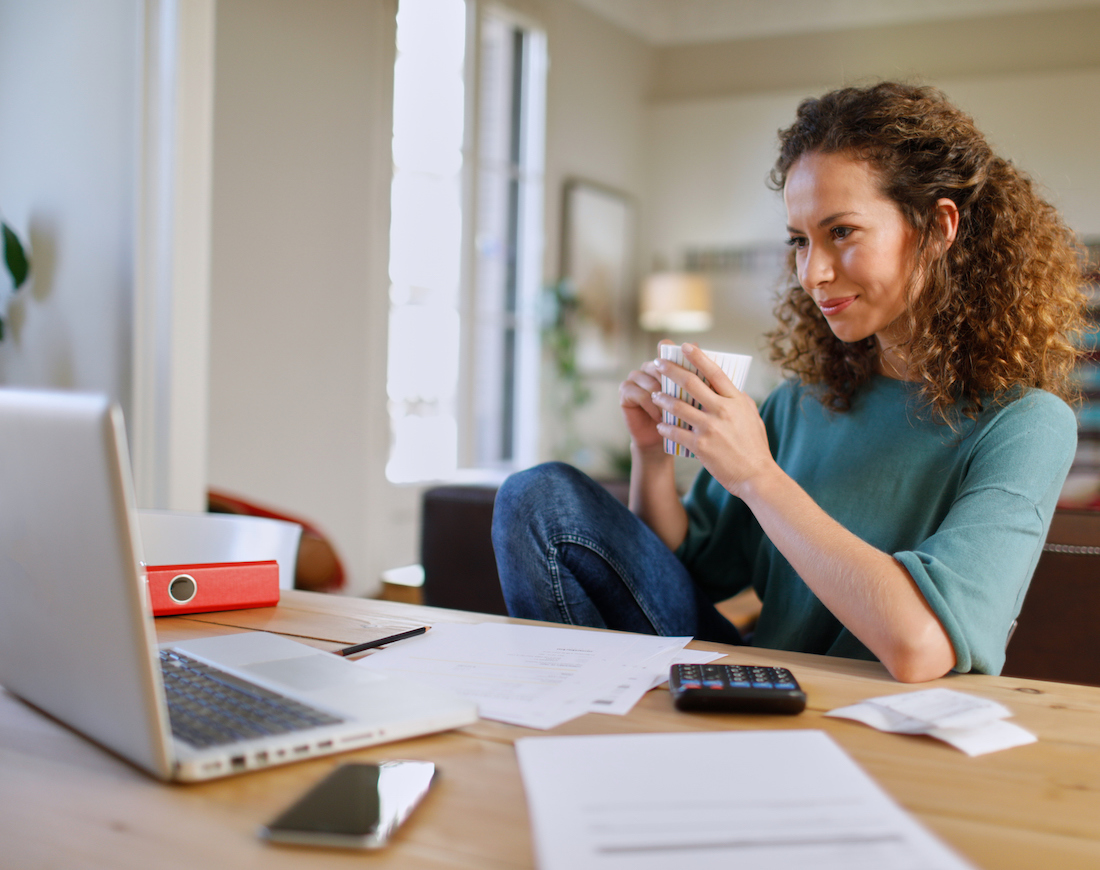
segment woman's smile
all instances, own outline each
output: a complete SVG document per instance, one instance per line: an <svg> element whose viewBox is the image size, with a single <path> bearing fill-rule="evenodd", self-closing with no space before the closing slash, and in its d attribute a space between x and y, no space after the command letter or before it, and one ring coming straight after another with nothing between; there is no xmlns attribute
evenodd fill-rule
<svg viewBox="0 0 1100 870"><path fill-rule="evenodd" d="M856 300L857 296L849 296L822 300L818 300L818 306L826 318L834 316L840 313L846 309Z"/></svg>

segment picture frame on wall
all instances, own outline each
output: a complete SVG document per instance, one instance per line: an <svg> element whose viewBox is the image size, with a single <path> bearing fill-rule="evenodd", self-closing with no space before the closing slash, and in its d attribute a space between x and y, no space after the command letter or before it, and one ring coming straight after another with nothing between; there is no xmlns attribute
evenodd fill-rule
<svg viewBox="0 0 1100 870"><path fill-rule="evenodd" d="M563 196L560 274L576 294L578 316L576 320L576 363L579 374L593 378L618 378L629 365L631 319L634 309L634 257L636 210L632 198L627 194L596 182L574 178L564 182Z"/></svg>

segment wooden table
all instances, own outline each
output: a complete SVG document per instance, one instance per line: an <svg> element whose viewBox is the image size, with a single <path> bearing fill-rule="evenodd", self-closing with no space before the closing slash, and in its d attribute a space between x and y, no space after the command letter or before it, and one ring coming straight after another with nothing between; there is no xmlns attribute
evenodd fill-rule
<svg viewBox="0 0 1100 870"><path fill-rule="evenodd" d="M854 722L823 717L822 712L873 696L913 689L893 681L879 664L824 657L699 643L692 646L731 652L730 661L790 666L809 695L809 708L798 717L683 714L674 710L666 690L651 691L626 718L590 714L545 733L487 721L456 731L195 785L162 785L0 690L0 866L7 868L265 868L522 868L534 866L528 816L512 741L526 735L791 728L826 730L904 807L976 865L990 870L1100 868L1100 688L996 677L956 675L928 684L960 689L1000 701L1016 712L1015 721L1037 735L1040 742L973 759L933 739L886 734ZM256 829L335 765L350 759L414 758L437 762L440 782L388 849L369 854L270 846L256 839ZM396 603L290 591L278 607L157 620L162 641L249 628L278 631L329 650L356 642L366 626L392 622L479 622L498 618Z"/></svg>

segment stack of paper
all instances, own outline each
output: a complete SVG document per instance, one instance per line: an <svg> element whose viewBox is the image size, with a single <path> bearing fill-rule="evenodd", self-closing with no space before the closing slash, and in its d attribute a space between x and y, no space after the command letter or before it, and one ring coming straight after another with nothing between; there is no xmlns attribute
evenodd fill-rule
<svg viewBox="0 0 1100 870"><path fill-rule="evenodd" d="M860 703L832 710L825 715L856 720L880 730L895 733L933 736L973 756L1035 742L1037 738L1025 729L1003 720L1012 715L1009 709L994 701L942 688L938 688L869 699Z"/></svg>
<svg viewBox="0 0 1100 870"><path fill-rule="evenodd" d="M442 686L478 703L481 717L546 730L590 711L625 715L647 691L667 680L671 663L706 663L722 655L682 649L691 637L672 638L561 628L492 623L474 625L450 624L435 625L427 634L381 650L360 661L363 667L401 673L422 682Z"/></svg>

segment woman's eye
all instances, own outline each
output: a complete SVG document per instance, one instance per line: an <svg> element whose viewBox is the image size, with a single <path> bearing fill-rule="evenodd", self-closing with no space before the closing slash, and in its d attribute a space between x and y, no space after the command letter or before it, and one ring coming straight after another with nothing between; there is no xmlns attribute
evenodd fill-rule
<svg viewBox="0 0 1100 870"><path fill-rule="evenodd" d="M805 248L807 241L805 237L791 237L786 240L786 244L797 249L801 249Z"/></svg>
<svg viewBox="0 0 1100 870"><path fill-rule="evenodd" d="M831 231L834 238L838 240L842 240L848 237L851 233L852 229L848 227L834 227Z"/></svg>

